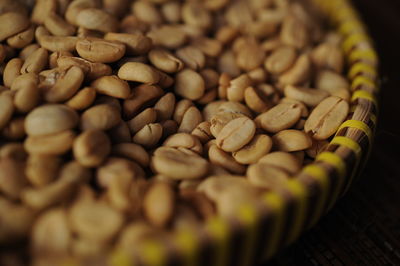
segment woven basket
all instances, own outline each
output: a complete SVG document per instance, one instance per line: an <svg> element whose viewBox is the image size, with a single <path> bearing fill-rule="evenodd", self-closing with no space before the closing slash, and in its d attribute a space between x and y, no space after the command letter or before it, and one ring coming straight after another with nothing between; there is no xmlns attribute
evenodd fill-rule
<svg viewBox="0 0 400 266"><path fill-rule="evenodd" d="M326 150L317 156L314 162L302 169L301 173L289 182L285 190L280 192L270 192L261 197L258 206L242 206L234 217L228 218L216 217L208 221L202 229L193 231L188 229L178 231L171 239L145 242L130 253L118 250L84 262L68 259L65 265L108 265L117 266L152 265L253 265L272 256L279 250L295 241L303 231L313 226L335 203L348 189L362 168L367 159L373 139L378 107L376 96L379 90L376 84L378 59L372 44L358 15L347 0L312 0L330 21L338 32L343 36L343 50L347 59L348 77L351 81L351 111L347 119L339 128Z"/></svg>

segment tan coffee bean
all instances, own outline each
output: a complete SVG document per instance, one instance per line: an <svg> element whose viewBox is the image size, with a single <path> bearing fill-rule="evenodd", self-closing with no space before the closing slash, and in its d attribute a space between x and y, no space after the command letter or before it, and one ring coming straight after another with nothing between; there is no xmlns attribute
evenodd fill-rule
<svg viewBox="0 0 400 266"><path fill-rule="evenodd" d="M252 114L248 107L238 102L232 102L228 101L220 104L217 109L218 113L223 112L227 112L241 114L250 118L252 117Z"/></svg>
<svg viewBox="0 0 400 266"><path fill-rule="evenodd" d="M2 136L8 139L13 140L18 140L24 138L26 134L24 125L25 119L24 117L18 117L9 121L7 125L3 128L1 132Z"/></svg>
<svg viewBox="0 0 400 266"><path fill-rule="evenodd" d="M125 63L118 71L118 76L122 79L130 81L134 81L143 83L152 84L158 83L160 79L160 75L159 74L156 70L149 66L145 64L136 62L128 62L130 63Z"/></svg>
<svg viewBox="0 0 400 266"><path fill-rule="evenodd" d="M196 72L190 69L185 69L181 71L176 75L175 92L179 95L190 100L196 100L202 97L205 91L205 84L203 78Z"/></svg>
<svg viewBox="0 0 400 266"><path fill-rule="evenodd" d="M344 59L343 54L341 49L335 45L328 43L323 43L314 48L311 54L311 59L316 66L321 69L333 70L338 73L342 73L344 65Z"/></svg>
<svg viewBox="0 0 400 266"><path fill-rule="evenodd" d="M182 30L182 28L177 25L163 25L151 31L146 35L152 39L155 45L159 45L168 49L176 49L184 45L187 39L186 33Z"/></svg>
<svg viewBox="0 0 400 266"><path fill-rule="evenodd" d="M174 73L180 71L184 66L183 62L168 51L163 49L152 49L149 53L149 59L152 64L157 68L165 72L170 73Z"/></svg>
<svg viewBox="0 0 400 266"><path fill-rule="evenodd" d="M24 3L12 1L13 0L4 0L0 2L0 11L2 14L8 12L17 12L24 15L28 15L28 9L26 5Z"/></svg>
<svg viewBox="0 0 400 266"><path fill-rule="evenodd" d="M189 108L193 106L193 102L189 100L185 99L183 99L177 103L174 111L173 118L178 124L180 124L182 120L184 115Z"/></svg>
<svg viewBox="0 0 400 266"><path fill-rule="evenodd" d="M208 172L209 165L206 160L195 153L189 154L184 151L187 149L183 148L179 149L167 147L159 147L154 153L152 160L152 164L156 172L167 176L171 178L179 180L184 179L194 179L202 177Z"/></svg>
<svg viewBox="0 0 400 266"><path fill-rule="evenodd" d="M186 133L178 133L173 135L172 135L167 138L162 145L164 146L176 148L182 147L193 151L199 154L202 154L203 149L202 145L200 141L196 136Z"/></svg>
<svg viewBox="0 0 400 266"><path fill-rule="evenodd" d="M139 110L151 102L153 102L164 94L164 92L160 87L151 85L144 84L136 87L132 89L132 97L124 101L123 105L124 115L128 118L132 118Z"/></svg>
<svg viewBox="0 0 400 266"><path fill-rule="evenodd" d="M269 101L263 94L253 87L251 86L245 89L244 94L244 100L246 104L249 108L255 112L260 113L262 113L266 111L270 108L272 104Z"/></svg>
<svg viewBox="0 0 400 266"><path fill-rule="evenodd" d="M286 184L289 179L289 175L283 170L275 167L271 165L264 163L258 163L249 166L246 174L249 182L255 186L271 190L280 190L285 188Z"/></svg>
<svg viewBox="0 0 400 266"><path fill-rule="evenodd" d="M121 117L119 112L117 108L108 104L99 104L91 107L82 113L80 124L80 128L83 130L95 129L102 130L106 130L110 129L115 126L121 121Z"/></svg>
<svg viewBox="0 0 400 266"><path fill-rule="evenodd" d="M301 117L303 118L308 117L309 113L309 111L305 104L303 102L296 100L292 98L291 98L284 97L280 99L280 103L290 104L294 104L301 108Z"/></svg>
<svg viewBox="0 0 400 266"><path fill-rule="evenodd" d="M242 164L252 164L257 163L258 160L265 155L271 150L272 146L272 142L271 138L267 135L259 134L260 135L255 135L253 139L246 145L244 147L237 151L232 153L233 158L238 162Z"/></svg>
<svg viewBox="0 0 400 266"><path fill-rule="evenodd" d="M236 62L238 66L242 69L246 71L250 71L257 68L258 67L264 62L265 57L265 53L264 51L258 43L254 41L250 42L247 42L237 54L236 58Z"/></svg>
<svg viewBox="0 0 400 266"><path fill-rule="evenodd" d="M234 53L230 50L226 50L219 56L218 61L218 71L221 73L226 73L230 75L228 76L235 77L236 77L240 75L241 71L239 67L237 66Z"/></svg>
<svg viewBox="0 0 400 266"><path fill-rule="evenodd" d="M93 62L108 63L114 62L120 59L125 53L125 45L119 42L100 39L90 38L85 38L87 39L78 40L76 44L76 49L79 55L83 58Z"/></svg>
<svg viewBox="0 0 400 266"><path fill-rule="evenodd" d="M103 76L111 75L112 72L111 67L105 64L101 63L93 63L85 59L79 57L61 56L57 61L57 65L61 68L65 68L67 69L72 66L76 66L81 68L87 74L85 78L88 80L93 80L99 78Z"/></svg>
<svg viewBox="0 0 400 266"><path fill-rule="evenodd" d="M64 154L71 149L75 136L75 132L69 130L64 131L47 135L41 135L29 136L25 139L24 146L27 152L31 154L58 155Z"/></svg>
<svg viewBox="0 0 400 266"><path fill-rule="evenodd" d="M153 108L147 108L129 121L128 122L128 126L129 128L131 133L134 134L141 130L145 125L156 122L157 118L157 111Z"/></svg>
<svg viewBox="0 0 400 266"><path fill-rule="evenodd" d="M304 150L310 148L312 144L311 138L305 133L302 131L290 129L289 129L278 132L273 137L272 135L272 139L275 146L279 151L284 151L288 152Z"/></svg>
<svg viewBox="0 0 400 266"><path fill-rule="evenodd" d="M150 2L144 1L137 1L132 4L131 8L134 15L138 17L138 19L144 22L151 24L161 24L163 21L163 19L160 13L160 12L154 4Z"/></svg>
<svg viewBox="0 0 400 266"><path fill-rule="evenodd" d="M204 121L197 125L197 127L190 133L193 135L197 137L200 141L200 142L204 144L205 143L211 139L213 137L210 130L211 123L208 121Z"/></svg>
<svg viewBox="0 0 400 266"><path fill-rule="evenodd" d="M332 95L336 95L334 94L341 90L345 91L348 91L349 87L349 82L342 76L336 73L336 72L326 70L324 71L320 71L317 76L316 79L315 83L317 89L323 90L328 92Z"/></svg>
<svg viewBox="0 0 400 266"><path fill-rule="evenodd" d="M166 2L162 4L161 8L161 12L165 20L169 23L178 23L181 19L181 7L180 3L176 2Z"/></svg>
<svg viewBox="0 0 400 266"><path fill-rule="evenodd" d="M244 92L246 88L252 85L252 81L248 75L247 74L243 74L238 77L230 81L230 85L227 89L227 99L230 101L239 101L237 102L243 101L244 97Z"/></svg>
<svg viewBox="0 0 400 266"><path fill-rule="evenodd" d="M13 81L10 89L14 91L19 91L17 90L23 89L27 87L32 88L37 88L39 82L39 78L37 74L31 73L25 73L27 74L22 74L15 78L14 81Z"/></svg>
<svg viewBox="0 0 400 266"><path fill-rule="evenodd" d="M75 51L76 44L78 40L78 37L72 36L53 36L43 27L39 26L36 30L35 32L35 36L39 44L44 48L53 52L60 51L67 51L71 52Z"/></svg>
<svg viewBox="0 0 400 266"><path fill-rule="evenodd" d="M205 66L206 60L205 56L201 50L193 46L188 46L181 48L176 51L176 55L184 64L186 66L194 70L198 70L204 68Z"/></svg>
<svg viewBox="0 0 400 266"><path fill-rule="evenodd" d="M211 145L208 151L208 156L211 163L222 167L226 170L232 173L237 174L241 174L245 173L246 169L247 168L243 165L239 163L228 153L217 147L219 146L215 145Z"/></svg>
<svg viewBox="0 0 400 266"><path fill-rule="evenodd" d="M10 88L14 80L20 75L20 71L22 67L23 63L23 62L21 59L17 58L13 58L7 63L4 69L3 76L3 82L6 87Z"/></svg>
<svg viewBox="0 0 400 266"><path fill-rule="evenodd" d="M290 46L283 46L273 51L273 52L265 61L265 67L269 72L273 74L278 75L284 72L290 68L294 63L296 59L297 55L295 48L294 48Z"/></svg>
<svg viewBox="0 0 400 266"><path fill-rule="evenodd" d="M95 99L96 95L96 90L93 88L89 87L85 87L80 90L65 103L68 106L73 109L78 111L83 110L91 106Z"/></svg>
<svg viewBox="0 0 400 266"><path fill-rule="evenodd" d="M311 61L309 55L305 54L301 55L300 55L292 67L281 75L279 77L279 83L283 85L298 85L304 83L309 77L311 73L311 66L312 68Z"/></svg>
<svg viewBox="0 0 400 266"><path fill-rule="evenodd" d="M222 103L227 102L224 100L218 100L207 104L203 109L202 112L204 119L204 120L209 121L211 121L212 117L218 113L218 109Z"/></svg>
<svg viewBox="0 0 400 266"><path fill-rule="evenodd" d="M44 21L44 24L51 34L57 36L69 36L74 35L76 30L75 27L67 22L60 16L55 13L51 13L46 16L46 17Z"/></svg>
<svg viewBox="0 0 400 266"><path fill-rule="evenodd" d="M8 38L7 40L7 44L14 48L20 49L23 48L27 47L33 40L34 38L35 28L34 26L30 26L29 28L15 35Z"/></svg>
<svg viewBox="0 0 400 266"><path fill-rule="evenodd" d="M99 130L87 130L75 138L73 145L73 153L76 160L81 164L86 167L95 167L101 165L101 164L109 154L111 150L111 144L109 139L107 135L103 132Z"/></svg>
<svg viewBox="0 0 400 266"><path fill-rule="evenodd" d="M19 161L24 162L28 156L28 155L24 149L23 144L18 142L12 143L14 142L10 142L8 143L3 145L0 150L0 158L8 158Z"/></svg>
<svg viewBox="0 0 400 266"><path fill-rule="evenodd" d="M36 107L39 103L40 99L40 92L37 86L27 86L25 87L20 89L15 93L14 100L14 105L16 110L21 113L26 113L30 111Z"/></svg>
<svg viewBox="0 0 400 266"><path fill-rule="evenodd" d="M1 105L0 112L0 129L2 129L8 124L11 119L15 109L13 102L13 98L11 94L7 93L1 93L0 96L0 107Z"/></svg>
<svg viewBox="0 0 400 266"><path fill-rule="evenodd" d="M259 67L247 72L247 74L253 82L253 84L261 84L266 82L269 77L269 74L261 67Z"/></svg>
<svg viewBox="0 0 400 266"><path fill-rule="evenodd" d="M300 119L301 113L301 108L297 104L293 104L281 103L272 108L260 116L261 122L261 127L268 132L275 133L291 127Z"/></svg>
<svg viewBox="0 0 400 266"><path fill-rule="evenodd" d="M152 147L156 145L161 138L162 134L163 127L160 124L156 123L151 123L146 125L135 134L132 139L135 143L142 145L146 147Z"/></svg>
<svg viewBox="0 0 400 266"><path fill-rule="evenodd" d="M1 158L0 163L0 191L9 198L14 199L19 199L20 193L27 184L25 175L24 170L24 163L14 160L10 158Z"/></svg>
<svg viewBox="0 0 400 266"><path fill-rule="evenodd" d="M25 173L28 180L33 186L38 187L42 187L50 183L55 180L59 172L62 163L62 159L60 157L52 155L32 154L28 158Z"/></svg>
<svg viewBox="0 0 400 266"><path fill-rule="evenodd" d="M116 235L123 225L124 219L123 215L116 210L112 208L105 203L99 202L79 201L73 205L69 212L69 220L71 228L75 232L86 239L90 239L101 242L108 242Z"/></svg>
<svg viewBox="0 0 400 266"><path fill-rule="evenodd" d="M314 139L321 140L329 138L333 134L334 134L340 125L345 119L349 111L349 107L348 103L339 97L332 96L327 98L320 103L314 108L306 122L304 126L305 131L311 135Z"/></svg>
<svg viewBox="0 0 400 266"><path fill-rule="evenodd" d="M122 80L113 74L112 76L104 76L95 80L91 83L91 87L96 89L97 93L108 95L117 98L125 99L129 97L131 92L130 89L129 85L126 81Z"/></svg>
<svg viewBox="0 0 400 266"><path fill-rule="evenodd" d="M218 201L222 195L231 193L236 191L240 191L246 193L254 193L256 189L251 185L247 179L241 176L229 175L221 175L217 176L211 176L207 178L198 186L197 190L203 193L210 199L214 201Z"/></svg>
<svg viewBox="0 0 400 266"><path fill-rule="evenodd" d="M118 143L120 144L113 145L112 148L111 152L113 155L125 157L125 158L130 159L138 163L143 167L147 167L149 164L150 159L148 154L145 149L141 146L134 143Z"/></svg>
<svg viewBox="0 0 400 266"><path fill-rule="evenodd" d="M243 117L244 115L240 113L226 112L217 112L211 119L211 123L210 130L212 134L214 137L218 137L219 134L222 129L231 121L237 118Z"/></svg>
<svg viewBox="0 0 400 266"><path fill-rule="evenodd" d="M28 18L25 16L21 14L14 12L8 12L0 15L0 41L2 41L28 28L30 23Z"/></svg>
<svg viewBox="0 0 400 266"><path fill-rule="evenodd" d="M25 128L28 135L33 136L37 136L51 134L61 132L69 129L73 129L77 124L79 119L77 113L72 109L64 105L56 104L46 104L38 107L33 110L26 116L25 123Z"/></svg>
<svg viewBox="0 0 400 266"><path fill-rule="evenodd" d="M170 136L176 133L177 133L178 129L178 124L176 121L172 120L165 120L160 123L161 124L163 128L163 132L162 139L165 139Z"/></svg>
<svg viewBox="0 0 400 266"><path fill-rule="evenodd" d="M155 109L157 113L157 117L159 121L163 121L166 120L171 119L172 116L175 108L175 97L173 93L167 93L162 97L160 98L154 106L154 110Z"/></svg>
<svg viewBox="0 0 400 266"><path fill-rule="evenodd" d="M284 44L293 46L299 49L303 48L309 44L309 40L310 38L309 33L306 27L302 21L293 16L287 16L284 21L282 27L280 35L280 39Z"/></svg>
<svg viewBox="0 0 400 266"><path fill-rule="evenodd" d="M34 225L32 229L32 243L31 243L34 254L58 254L63 253L68 251L70 243L72 240L72 235L68 223L67 215L65 210L60 207L58 208L54 208L45 212L36 220Z"/></svg>
<svg viewBox="0 0 400 266"><path fill-rule="evenodd" d="M57 11L57 1L53 0L39 0L33 8L31 19L34 23L39 24L43 24L47 16Z"/></svg>
<svg viewBox="0 0 400 266"><path fill-rule="evenodd" d="M313 107L314 107L320 103L321 101L329 96L329 93L325 91L321 90L291 86L289 85L284 88L284 93L286 97L294 99L302 102L308 106Z"/></svg>
<svg viewBox="0 0 400 266"><path fill-rule="evenodd" d="M229 152L233 152L237 151L250 142L253 137L255 133L256 127L254 122L250 119L246 117L241 117L234 119L224 126L216 138L218 147L225 151Z"/></svg>
<svg viewBox="0 0 400 266"><path fill-rule="evenodd" d="M126 185L131 184L134 179L139 178L139 171L140 166L133 161L121 158L109 157L103 165L97 169L97 174L96 178L99 185L104 188L109 188L113 185L114 179L126 180Z"/></svg>
<svg viewBox="0 0 400 266"><path fill-rule="evenodd" d="M182 120L179 126L178 131L179 132L189 133L193 131L197 126L199 124L203 121L202 115L200 111L194 106L192 106L187 109L182 118Z"/></svg>
<svg viewBox="0 0 400 266"><path fill-rule="evenodd" d="M272 152L262 157L258 162L261 163L270 165L284 170L291 175L293 175L297 173L301 170L301 164L298 158L292 154L287 152L284 152L279 151L275 152Z"/></svg>
<svg viewBox="0 0 400 266"><path fill-rule="evenodd" d="M79 12L76 17L76 24L87 29L100 31L103 32L113 32L117 31L118 26L118 22L115 17L109 14L105 11L100 9L94 8L87 8Z"/></svg>
<svg viewBox="0 0 400 266"><path fill-rule="evenodd" d="M143 203L143 207L144 213L150 223L151 224L157 227L165 227L171 220L174 214L175 204L175 194L172 186L165 182L154 182L147 191L144 197Z"/></svg>
<svg viewBox="0 0 400 266"><path fill-rule="evenodd" d="M59 69L58 73L61 76L56 77L55 76L56 80L54 84L50 89L46 91L44 96L47 101L55 103L56 102L60 102L68 100L77 92L81 85L84 79L84 73L79 67L73 66L66 69Z"/></svg>
<svg viewBox="0 0 400 266"><path fill-rule="evenodd" d="M131 34L125 33L120 33L108 32L104 37L105 40L116 41L123 43L126 47L126 50L127 54L132 55L139 55L146 54L152 47L152 40L148 37L147 37L140 33Z"/></svg>
<svg viewBox="0 0 400 266"><path fill-rule="evenodd" d="M200 50L207 56L212 57L216 57L220 55L222 51L223 48L221 43L217 40L211 38L202 37L195 39L192 43L192 45Z"/></svg>

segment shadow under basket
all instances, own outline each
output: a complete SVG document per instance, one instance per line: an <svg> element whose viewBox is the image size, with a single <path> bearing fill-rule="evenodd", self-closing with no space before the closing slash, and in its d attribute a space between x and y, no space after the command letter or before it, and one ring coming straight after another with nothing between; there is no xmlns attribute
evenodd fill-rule
<svg viewBox="0 0 400 266"><path fill-rule="evenodd" d="M288 183L286 188L279 192L269 192L261 197L257 206L251 205L241 206L235 216L228 218L216 217L209 220L202 228L197 230L185 229L176 232L170 239L162 241L147 241L130 253L118 249L83 262L69 257L64 265L72 266L103 265L122 266L145 265L254 265L270 258L280 250L295 241L303 231L315 225L322 215L331 209L339 197L344 195L360 172L368 157L373 140L377 117L378 106L377 97L379 90L377 86L377 75L378 59L372 43L357 13L347 0L311 0L329 20L333 27L343 38L342 47L345 55L352 94L350 114L341 125L325 150L316 157L314 162L304 167L300 173Z"/></svg>

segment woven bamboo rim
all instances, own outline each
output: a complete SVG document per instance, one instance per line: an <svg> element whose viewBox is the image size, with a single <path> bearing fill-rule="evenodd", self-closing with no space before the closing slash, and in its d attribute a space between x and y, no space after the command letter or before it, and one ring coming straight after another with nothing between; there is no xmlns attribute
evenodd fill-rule
<svg viewBox="0 0 400 266"><path fill-rule="evenodd" d="M337 30L343 37L343 47L348 67L348 77L351 81L351 111L346 121L341 125L325 151L318 155L314 162L304 168L298 176L290 181L285 189L281 191L269 192L263 196L257 206L242 205L235 217L226 218L216 217L208 221L201 230L185 229L177 232L171 239L145 242L130 253L121 250L117 250L83 262L70 258L66 260L64 265L99 265L122 266L145 265L214 265L218 266L229 265L253 265L274 255L279 250L296 240L302 232L316 224L320 217L330 210L339 197L346 193L365 163L371 149L376 123L378 107L377 97L379 90L377 86L377 71L378 59L370 39L357 13L347 0L311 0L331 21Z"/></svg>

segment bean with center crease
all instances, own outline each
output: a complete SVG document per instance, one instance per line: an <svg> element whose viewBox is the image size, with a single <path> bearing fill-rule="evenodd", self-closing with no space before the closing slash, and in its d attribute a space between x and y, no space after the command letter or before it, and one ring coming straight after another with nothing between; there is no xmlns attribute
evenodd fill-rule
<svg viewBox="0 0 400 266"><path fill-rule="evenodd" d="M223 151L233 152L238 150L250 142L253 137L255 133L256 127L255 123L250 119L246 117L240 117L231 121L225 125L219 133L216 139L217 140L217 144Z"/></svg>

